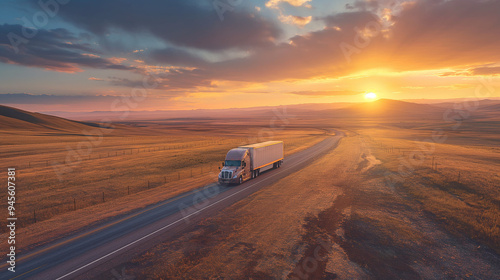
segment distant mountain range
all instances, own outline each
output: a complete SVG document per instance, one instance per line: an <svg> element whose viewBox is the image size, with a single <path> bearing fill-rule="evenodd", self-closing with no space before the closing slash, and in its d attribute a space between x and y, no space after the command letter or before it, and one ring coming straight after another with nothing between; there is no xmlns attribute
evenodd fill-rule
<svg viewBox="0 0 500 280"><path fill-rule="evenodd" d="M278 111L290 113L302 113L312 111L343 108L354 103L318 103L316 104L306 104L279 106L268 106L245 108L211 109L177 110L136 111L125 112L123 111L103 111L81 112L47 111L41 113L53 115L65 118L86 121L99 121L103 119L109 119L118 122L136 120L156 120L173 119L196 118L229 117L273 116L273 111Z"/></svg>
<svg viewBox="0 0 500 280"><path fill-rule="evenodd" d="M386 99L381 99L376 101L357 104L344 108L325 111L322 113L327 113L333 117L340 118L395 118L399 119L430 118L434 119L441 117L445 109L434 105L413 103L402 101Z"/></svg>
<svg viewBox="0 0 500 280"><path fill-rule="evenodd" d="M419 104L410 102L386 99L381 99L373 102L357 103L308 104L273 107L263 107L214 110L145 111L121 112L89 112L85 113L51 112L56 116L40 113L33 113L11 107L0 105L0 129L50 130L79 131L98 126L95 122L74 121L68 119L91 120L98 121L106 119L120 123L149 120L180 120L218 118L268 118L285 116L286 117L348 119L360 118L402 120L421 119L442 119L444 113L450 108L457 110L468 109L460 106L466 104L470 106L477 106L473 113L475 117L497 117L500 113L500 100L482 100L477 102L463 103L457 103L449 102L433 104Z"/></svg>
<svg viewBox="0 0 500 280"><path fill-rule="evenodd" d="M272 117L278 114L317 117L319 112L326 117L346 118L369 117L401 117L405 119L418 117L431 118L442 117L442 114L449 108L453 108L459 104L464 104L465 99L448 100L447 102L433 103L432 104L386 99L381 99L373 102L355 103L329 103L307 104L262 107L242 108L218 109L175 110L142 111L120 112L103 111L85 112L45 112L45 113L71 119L91 121L99 121L103 119L110 119L117 122L126 122L136 120L160 120L194 118L210 118L231 117L235 118L248 117ZM491 108L489 110L495 111L496 106L500 106L500 100L486 100L477 101L477 104L473 103L468 103L468 105L477 105L479 110L486 110L486 108Z"/></svg>

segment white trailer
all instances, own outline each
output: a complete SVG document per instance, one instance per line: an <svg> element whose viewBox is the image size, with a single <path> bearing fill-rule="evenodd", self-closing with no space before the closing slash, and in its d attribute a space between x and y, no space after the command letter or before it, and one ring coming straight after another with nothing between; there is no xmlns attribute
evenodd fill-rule
<svg viewBox="0 0 500 280"><path fill-rule="evenodd" d="M276 168L280 166L283 160L284 156L284 145L283 141L268 141L264 142L250 145L241 146L238 148L243 148L249 150L251 159L251 164L250 168L253 173L253 177L259 176L260 169L264 168L272 164Z"/></svg>

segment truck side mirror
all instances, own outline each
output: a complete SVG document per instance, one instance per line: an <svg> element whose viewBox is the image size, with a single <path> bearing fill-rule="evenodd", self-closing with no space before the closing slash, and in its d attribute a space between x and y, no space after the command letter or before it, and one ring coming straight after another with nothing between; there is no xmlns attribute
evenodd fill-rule
<svg viewBox="0 0 500 280"><path fill-rule="evenodd" d="M226 165L225 164L225 162L222 162L222 166Z"/></svg>

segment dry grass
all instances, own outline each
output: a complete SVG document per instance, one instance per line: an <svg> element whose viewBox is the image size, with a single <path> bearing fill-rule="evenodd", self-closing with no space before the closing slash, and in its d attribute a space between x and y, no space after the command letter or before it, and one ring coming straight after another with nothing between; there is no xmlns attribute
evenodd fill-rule
<svg viewBox="0 0 500 280"><path fill-rule="evenodd" d="M31 224L16 231L19 246L17 247L21 252L28 251L33 248L81 231L85 229L90 229L103 223L109 219L165 200L188 191L210 183L214 181L214 174L206 174L162 185L157 188L143 191L133 195L120 197L110 201L111 202L97 204L93 206L63 213L46 220ZM1 250L6 249L7 244L2 244Z"/></svg>
<svg viewBox="0 0 500 280"><path fill-rule="evenodd" d="M498 135L493 128L499 124L493 120L484 121L466 120L461 130L453 130L451 124L433 120L411 120L401 121L373 119L353 120L344 119L339 126L350 131L339 148L311 166L292 175L227 209L218 216L202 222L196 230L182 235L179 239L163 243L125 265L131 274L143 278L168 279L201 278L234 278L275 279L287 276L298 262L309 255L312 243L299 246L306 236L320 236L326 233L335 241L330 250L327 264L320 268L341 278L419 279L424 278L464 278L489 279L498 272L498 257L478 247L476 242L480 242L498 251L500 202L499 191L500 149L496 146ZM420 157L418 152L423 149L417 140L429 139L435 129L443 129L448 137L444 143L436 144L431 152L424 150L425 157ZM334 227L340 211L344 219L341 228ZM396 184L391 184L395 178L387 174L398 174ZM335 195L344 192L351 200ZM437 164L437 171L432 168L433 159ZM461 177L458 184L458 171Z"/></svg>
<svg viewBox="0 0 500 280"><path fill-rule="evenodd" d="M133 261L128 267L137 267L130 273L140 278L167 279L186 279L215 278L238 279L247 277L262 278L268 277L276 279L287 275L294 269L294 264L301 256L307 244L302 243L303 236L307 233L305 225L307 218L316 216L323 210L329 207L341 191L338 185L345 183L356 169L360 160L361 150L356 137L343 139L339 147L300 171L291 175L226 209L221 215L203 222L201 227L196 231L185 235L173 241L157 246ZM145 263L149 266L147 271L141 269Z"/></svg>
<svg viewBox="0 0 500 280"><path fill-rule="evenodd" d="M76 151L79 143L88 143L86 136L42 132L5 132L1 139L0 153L7 155L4 162L5 167L15 166L17 170L17 199L16 210L19 221L18 236L21 241L19 249L25 249L77 231L82 228L111 217L164 200L214 181L218 172L218 167L229 149L256 139L253 137L263 128L255 126L242 133L220 135L221 131L217 129L199 132L185 131L164 126L150 132L148 127L129 129L117 129L102 138L102 142L92 148L90 158L67 165L70 169L62 175L62 181L58 178L52 162L63 162L68 153L68 148ZM324 139L324 131L311 128L291 128L278 131L266 138L260 137L259 140L278 139L285 141L285 153L289 154L302 150ZM6 193L0 193L0 199L6 201ZM38 223L33 224L35 214ZM75 200L77 210L73 209ZM102 197L104 191L104 203ZM1 205L6 206L4 201Z"/></svg>
<svg viewBox="0 0 500 280"><path fill-rule="evenodd" d="M466 146L463 139L452 139L457 135L451 134L445 143L436 143L431 150L429 145L423 148L418 141L407 140L416 135L409 135L403 131L397 131L398 139L390 138L390 131L370 129L362 132L371 137L367 143L374 149L374 154L384 162L383 167L395 175L389 177L396 185L421 203L422 209L444 224L447 229L458 234L465 234L469 237L486 245L500 253L500 188L500 177L498 171L500 167L500 149L490 146L489 141L484 141L479 137ZM421 139L429 138L430 131L422 131ZM448 140L453 143L461 143L460 145L448 144ZM433 160L437 165L437 169L432 166Z"/></svg>
<svg viewBox="0 0 500 280"><path fill-rule="evenodd" d="M499 150L491 146L491 139L479 137L469 145L451 133L448 143L436 144L434 152L421 159L414 152L421 149L415 139L426 139L433 130L400 128L381 125L375 129L371 123L359 125L355 131L350 131L339 147L307 168L289 176L230 207L215 217L201 222L194 230L155 247L126 264L128 274L141 278L166 279L235 278L274 279L299 275L293 273L316 248L315 238L333 241L326 262L318 262L318 268L306 276L312 279L325 277L352 278L399 278L410 279L433 278L464 278L489 279L498 272L496 255L477 247L477 241L498 250L498 178ZM410 172L398 175L401 180L392 185L388 173L396 174L401 170ZM431 168L433 156L438 164L438 171ZM399 169L406 162L411 162L411 168ZM460 184L456 183L458 171L462 172ZM103 274L101 279L108 279L109 275ZM472 239L464 239L464 234Z"/></svg>
<svg viewBox="0 0 500 280"><path fill-rule="evenodd" d="M175 239L152 248L127 264L128 273L140 278L166 279L237 278L281 278L289 275L314 246L313 239L322 236L334 241L326 263L320 269L343 278L462 278L473 277L486 279L499 270L493 265L498 258L486 251L480 251L474 242L479 242L500 253L500 176L500 149L494 145L499 137L491 129L492 123L466 123L463 131L451 131L448 124L420 121L395 122L372 120L344 121L343 126L350 129L338 148L308 166L226 209L217 216L201 222L194 231L185 233ZM276 139L285 140L287 155L325 139L324 131L311 125L291 126L266 137L258 136L265 122L251 125L245 123L242 129L231 131L224 122L211 125L191 124L184 128L170 127L168 136L164 132L168 125L160 123L160 128L146 127L147 132L128 131L126 135L110 135L93 151L93 155L118 153L118 155L80 162L76 171L65 177L63 184L55 185L53 171L42 164L28 169L21 167L19 171L20 183L27 187L20 194L22 207L45 207L59 201L72 206L72 197L91 196L104 191L114 200L72 212L56 215L50 219L25 228L18 233L25 244L32 245L47 241L36 234L54 237L80 230L84 226L139 208L200 186L213 179L209 174L200 176L201 170L216 170L228 149L241 144ZM11 158L10 164L43 159L58 160L66 154L65 145L76 145L82 136L67 135L56 139L64 143L55 143L53 136L27 135L18 146L14 134L4 138L0 152L6 152ZM445 128L448 137L444 143L434 145L432 150L425 150L416 139L429 139L436 128ZM151 149L151 147L171 147L152 151L120 155L120 151L131 149ZM137 195L125 196L125 186L130 186ZM183 174L183 182L174 183L176 172ZM148 178L155 189L145 190ZM192 169L196 178L188 178ZM102 279L109 279L111 275L103 274ZM437 171L431 164L436 161Z"/></svg>

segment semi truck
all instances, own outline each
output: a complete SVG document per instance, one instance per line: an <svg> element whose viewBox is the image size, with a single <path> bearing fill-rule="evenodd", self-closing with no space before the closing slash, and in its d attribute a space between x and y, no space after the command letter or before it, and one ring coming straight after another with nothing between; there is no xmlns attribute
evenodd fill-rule
<svg viewBox="0 0 500 280"><path fill-rule="evenodd" d="M241 146L230 150L227 154L225 160L222 165L218 178L219 184L240 184L247 180L257 177L260 175L261 170L269 168L279 168L283 162L284 156L284 145L283 141L269 141L250 145Z"/></svg>

